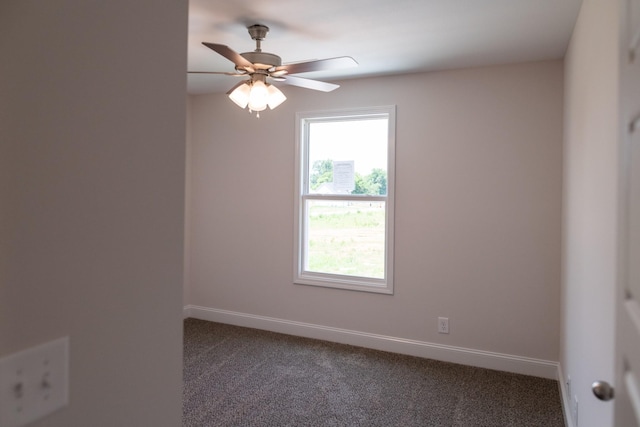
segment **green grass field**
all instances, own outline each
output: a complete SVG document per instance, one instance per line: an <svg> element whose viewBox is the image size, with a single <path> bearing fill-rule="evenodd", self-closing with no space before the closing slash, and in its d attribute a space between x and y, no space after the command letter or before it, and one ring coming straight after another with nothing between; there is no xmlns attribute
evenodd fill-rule
<svg viewBox="0 0 640 427"><path fill-rule="evenodd" d="M383 203L358 202L334 206L322 205L316 202L309 207L308 248L308 270L334 274L380 278L384 278L385 244L385 211Z"/></svg>

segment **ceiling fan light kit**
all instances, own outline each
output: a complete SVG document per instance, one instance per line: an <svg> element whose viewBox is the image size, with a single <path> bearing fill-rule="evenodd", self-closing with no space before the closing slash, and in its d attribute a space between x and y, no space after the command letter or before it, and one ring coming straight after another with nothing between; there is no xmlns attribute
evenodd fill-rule
<svg viewBox="0 0 640 427"><path fill-rule="evenodd" d="M256 43L256 48L253 52L237 53L225 45L203 42L203 45L215 51L235 64L236 73L222 72L191 72L197 74L222 74L238 76L249 76L249 79L234 86L227 94L232 101L242 109L249 107L249 111L259 113L267 108L274 109L286 100L286 96L275 86L267 82L267 78L287 84L327 92L331 91L339 87L339 85L293 76L291 74L338 69L348 67L356 66L357 62L352 57L340 57L282 65L280 56L266 52L262 52L261 43L270 29L263 25L252 25L247 28L251 37Z"/></svg>
<svg viewBox="0 0 640 427"><path fill-rule="evenodd" d="M229 98L237 105L243 109L248 107L250 111L259 112L265 110L267 106L271 109L274 109L286 100L286 96L277 88L273 85L264 82L263 80L258 79L254 81L246 81L241 83L233 88L228 93Z"/></svg>

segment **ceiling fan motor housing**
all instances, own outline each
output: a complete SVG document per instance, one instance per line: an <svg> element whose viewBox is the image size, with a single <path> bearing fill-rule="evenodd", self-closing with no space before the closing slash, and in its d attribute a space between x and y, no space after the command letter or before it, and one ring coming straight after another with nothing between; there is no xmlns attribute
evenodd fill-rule
<svg viewBox="0 0 640 427"><path fill-rule="evenodd" d="M260 43L266 36L269 30L267 26L257 24L248 27L248 31L252 39L256 41L256 47L255 51L242 53L240 55L246 59L259 69L268 69L282 64L281 58L277 55L266 52L262 52Z"/></svg>
<svg viewBox="0 0 640 427"><path fill-rule="evenodd" d="M255 68L262 69L267 69L271 68L275 66L280 66L282 63L280 56L271 53L265 52L259 52L256 51L252 52L246 52L239 54L253 64Z"/></svg>

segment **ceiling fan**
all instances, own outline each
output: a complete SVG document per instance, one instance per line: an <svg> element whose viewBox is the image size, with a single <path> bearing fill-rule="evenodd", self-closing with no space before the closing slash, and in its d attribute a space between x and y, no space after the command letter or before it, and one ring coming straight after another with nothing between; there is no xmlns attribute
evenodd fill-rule
<svg viewBox="0 0 640 427"><path fill-rule="evenodd" d="M191 74L221 74L235 76L248 76L249 78L231 88L227 93L231 100L242 108L249 107L250 111L260 112L268 107L272 110L286 100L284 94L266 80L280 81L287 84L325 92L329 92L339 87L339 85L300 77L292 75L309 72L332 70L356 66L357 62L352 58L347 56L287 64L283 64L280 56L262 51L261 44L269 30L267 26L255 24L248 27L248 31L252 39L256 41L256 49L252 52L237 53L226 45L203 42L202 44L231 61L235 64L235 72L216 72L192 71Z"/></svg>

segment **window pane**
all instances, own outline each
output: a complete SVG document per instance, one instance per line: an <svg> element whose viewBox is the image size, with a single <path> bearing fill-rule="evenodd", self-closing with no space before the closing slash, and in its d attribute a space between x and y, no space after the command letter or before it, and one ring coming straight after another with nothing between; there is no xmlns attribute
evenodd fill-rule
<svg viewBox="0 0 640 427"><path fill-rule="evenodd" d="M387 195L387 159L388 137L388 118L382 118L324 122L310 122L309 127L309 171L307 192L311 194L352 194Z"/></svg>
<svg viewBox="0 0 640 427"><path fill-rule="evenodd" d="M313 272L384 279L385 275L385 202L307 200L308 223L307 232L306 270Z"/></svg>

